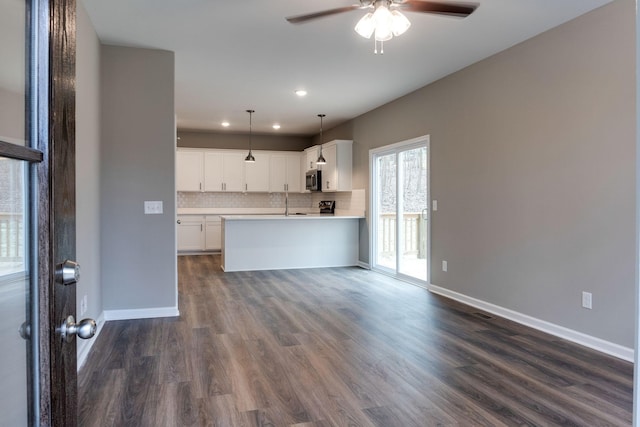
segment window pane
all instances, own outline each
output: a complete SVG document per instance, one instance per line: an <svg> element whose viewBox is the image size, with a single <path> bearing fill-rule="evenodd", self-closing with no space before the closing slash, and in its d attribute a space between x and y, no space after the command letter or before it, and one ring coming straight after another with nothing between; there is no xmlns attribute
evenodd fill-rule
<svg viewBox="0 0 640 427"><path fill-rule="evenodd" d="M27 251L25 235L27 218L25 206L27 186L25 177L26 163L22 161L0 158L0 341L3 345L0 349L0 425L13 426L28 426L27 363L27 341L22 338L19 332L28 319L29 288L28 277L25 271L27 266L26 257Z"/></svg>
<svg viewBox="0 0 640 427"><path fill-rule="evenodd" d="M25 8L27 3L23 0L0 0L0 126L0 141L21 145L25 145L25 116L26 88L25 82L26 70L26 44L25 29L26 17Z"/></svg>
<svg viewBox="0 0 640 427"><path fill-rule="evenodd" d="M396 190L397 186L396 167L396 155L392 154L378 157L377 162L377 174L378 192L377 197L378 203L377 210L378 214L377 251L376 265L389 268L396 270L396 212L397 203Z"/></svg>
<svg viewBox="0 0 640 427"><path fill-rule="evenodd" d="M409 150L400 153L401 206L400 212L401 218L400 236L399 241L400 261L399 272L422 280L427 280L427 222L426 209L428 205L427 196L427 151L425 146Z"/></svg>

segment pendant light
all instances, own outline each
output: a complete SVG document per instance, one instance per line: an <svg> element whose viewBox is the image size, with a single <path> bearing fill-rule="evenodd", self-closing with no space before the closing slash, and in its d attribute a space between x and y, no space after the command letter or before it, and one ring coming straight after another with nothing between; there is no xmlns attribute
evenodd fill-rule
<svg viewBox="0 0 640 427"><path fill-rule="evenodd" d="M323 156L322 151L323 135L323 128L322 124L323 122L323 118L327 115L323 114L318 114L318 117L320 117L320 151L319 156L316 162L317 165L322 165L326 164L326 160Z"/></svg>
<svg viewBox="0 0 640 427"><path fill-rule="evenodd" d="M249 110L251 109L245 111L249 113L250 120L249 121L249 150L248 154L245 158L244 161L250 163L251 163L255 162L255 159L252 153L251 147L252 137L252 114L256 111L254 110Z"/></svg>

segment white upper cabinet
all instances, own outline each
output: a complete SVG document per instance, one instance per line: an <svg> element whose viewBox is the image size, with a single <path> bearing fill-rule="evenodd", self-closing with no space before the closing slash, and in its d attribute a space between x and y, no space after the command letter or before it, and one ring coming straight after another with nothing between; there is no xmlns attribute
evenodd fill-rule
<svg viewBox="0 0 640 427"><path fill-rule="evenodd" d="M300 167L300 161L301 155L298 153L287 155L287 162L286 166L287 174L287 190L290 192L300 192L304 190L304 188L302 184L303 178Z"/></svg>
<svg viewBox="0 0 640 427"><path fill-rule="evenodd" d="M223 164L223 154L220 152L204 152L204 191L224 191Z"/></svg>
<svg viewBox="0 0 640 427"><path fill-rule="evenodd" d="M244 159L246 155L243 150L239 152L225 152L223 155L223 176L225 184L225 191L241 192L244 191L244 170L245 164Z"/></svg>
<svg viewBox="0 0 640 427"><path fill-rule="evenodd" d="M222 191L235 192L240 192L244 191L244 159L243 152L235 151L204 151L204 191L218 192Z"/></svg>
<svg viewBox="0 0 640 427"><path fill-rule="evenodd" d="M204 191L203 184L203 151L198 151L178 149L176 153L176 190L179 191L191 192L198 191Z"/></svg>
<svg viewBox="0 0 640 427"><path fill-rule="evenodd" d="M254 151L255 162L251 163L244 163L245 171L244 177L245 181L244 191L251 192L266 192L270 191L269 179L270 163L270 156L268 152L262 151Z"/></svg>
<svg viewBox="0 0 640 427"><path fill-rule="evenodd" d="M270 155L269 182L269 192L300 192L302 189L302 176L300 170L300 153L279 153Z"/></svg>
<svg viewBox="0 0 640 427"><path fill-rule="evenodd" d="M270 151L253 151L256 161L252 163L244 162L247 152L243 150L177 148L176 153L176 191L213 192L304 192L304 176L306 171L305 164L307 153ZM317 159L317 145L308 156L313 159L314 166Z"/></svg>
<svg viewBox="0 0 640 427"><path fill-rule="evenodd" d="M335 140L322 145L322 153L328 163L321 166L322 174L322 192L352 191L352 140Z"/></svg>
<svg viewBox="0 0 640 427"><path fill-rule="evenodd" d="M309 170L315 169L318 167L316 164L319 154L319 146L317 145L305 149L306 162L303 172L304 173Z"/></svg>

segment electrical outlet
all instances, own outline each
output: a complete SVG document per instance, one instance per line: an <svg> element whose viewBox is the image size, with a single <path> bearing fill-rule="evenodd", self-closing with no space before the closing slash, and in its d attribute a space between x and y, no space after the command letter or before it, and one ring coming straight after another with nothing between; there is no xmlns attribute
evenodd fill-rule
<svg viewBox="0 0 640 427"><path fill-rule="evenodd" d="M163 202L161 201L145 201L144 204L144 213L147 214L162 214L163 212Z"/></svg>
<svg viewBox="0 0 640 427"><path fill-rule="evenodd" d="M442 263L442 270L443 272L447 272L448 270L448 264L446 260L443 260Z"/></svg>
<svg viewBox="0 0 640 427"><path fill-rule="evenodd" d="M583 308L592 309L592 293L588 292L582 292L582 306Z"/></svg>

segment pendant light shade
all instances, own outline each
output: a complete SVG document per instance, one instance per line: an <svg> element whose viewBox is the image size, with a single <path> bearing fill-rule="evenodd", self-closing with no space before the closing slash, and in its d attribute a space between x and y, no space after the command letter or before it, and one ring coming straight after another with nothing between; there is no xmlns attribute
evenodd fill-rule
<svg viewBox="0 0 640 427"><path fill-rule="evenodd" d="M323 137L322 132L323 134L323 128L322 124L323 122L323 118L327 115L323 114L318 114L318 117L320 117L320 151L319 156L316 162L317 165L322 165L326 164L326 160L323 156L322 151Z"/></svg>
<svg viewBox="0 0 640 427"><path fill-rule="evenodd" d="M254 110L247 110L245 111L249 113L250 120L249 121L249 150L248 155L244 158L245 162L251 163L255 162L255 158L252 153L251 147L252 139L252 114L256 111Z"/></svg>

